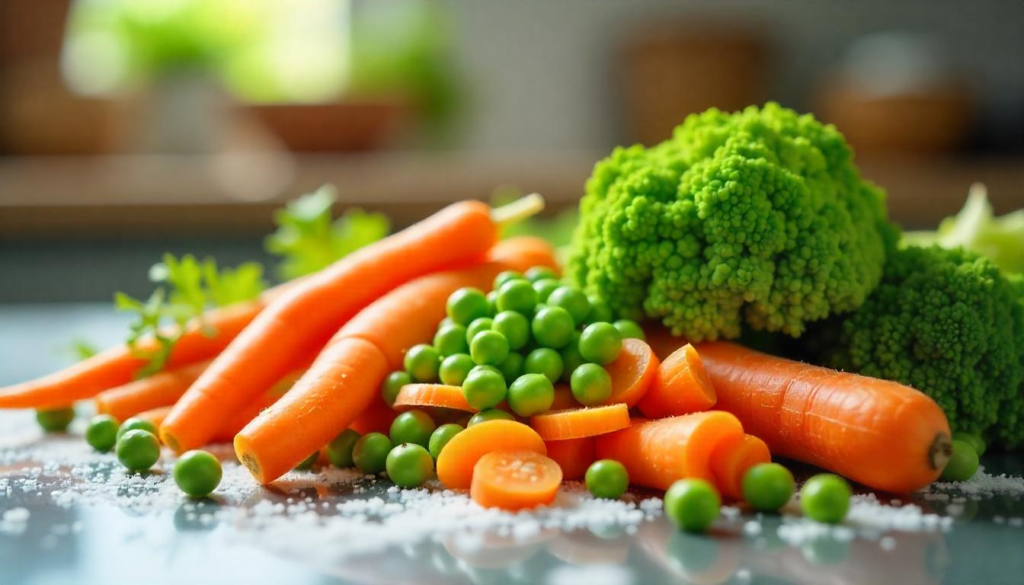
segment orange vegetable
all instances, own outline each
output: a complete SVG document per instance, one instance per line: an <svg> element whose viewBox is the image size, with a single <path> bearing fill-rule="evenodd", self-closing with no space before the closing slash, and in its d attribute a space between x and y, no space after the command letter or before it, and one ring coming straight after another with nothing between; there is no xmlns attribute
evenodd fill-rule
<svg viewBox="0 0 1024 585"><path fill-rule="evenodd" d="M454 204L407 229L360 249L301 282L271 304L223 351L177 403L160 431L165 443L178 453L205 444L217 431L223 411L233 412L256 397L274 382L296 366L303 355L324 345L342 325L375 299L407 281L431 272L470 262L483 257L497 239L497 224L492 220L490 207L480 202L468 201ZM354 412L346 424L361 412Z"/></svg>
<svg viewBox="0 0 1024 585"><path fill-rule="evenodd" d="M396 409L414 407L435 407L446 408L469 412L477 412L468 403L465 398L461 387L441 384L410 384L402 387L397 396L394 405Z"/></svg>
<svg viewBox="0 0 1024 585"><path fill-rule="evenodd" d="M628 409L624 403L605 406L555 411L551 411L531 417L530 424L543 439L550 441L558 441L588 437L604 434L627 428L630 424Z"/></svg>
<svg viewBox="0 0 1024 585"><path fill-rule="evenodd" d="M554 387L554 399L549 411L574 409L581 408L582 404L578 402L572 394L570 386L566 384L559 384Z"/></svg>
<svg viewBox="0 0 1024 585"><path fill-rule="evenodd" d="M913 492L937 479L948 460L951 450L950 428L942 409L926 395L901 384L804 364L760 353L732 343L702 343L698 348L718 396L717 408L733 413L741 420L749 433L764 440L772 453L822 467L875 489L899 493Z"/></svg>
<svg viewBox="0 0 1024 585"><path fill-rule="evenodd" d="M629 428L613 433L596 437L595 450L598 459L613 459L622 463L627 469L632 484L659 489L666 489L677 480L687 478L699 478L714 482L711 466L712 454L721 442L737 440L743 436L743 429L738 419L731 414L719 411L710 411L656 420L634 420Z"/></svg>
<svg viewBox="0 0 1024 585"><path fill-rule="evenodd" d="M712 454L711 464L716 486L723 495L739 500L743 499L742 488L743 475L752 467L758 464L771 462L771 455L767 446L762 440L752 435L744 434L741 438L720 443Z"/></svg>
<svg viewBox="0 0 1024 585"><path fill-rule="evenodd" d="M660 362L650 347L643 340L631 339L623 339L622 350L618 358L605 368L612 380L612 393L607 404L623 403L632 409L646 395L658 371Z"/></svg>
<svg viewBox="0 0 1024 585"><path fill-rule="evenodd" d="M335 341L324 350L294 387L272 406L257 416L235 436L234 445L237 457L261 484L266 484L278 478L331 440L367 409L378 394L380 384L388 371L386 359L380 350L365 340L348 338Z"/></svg>
<svg viewBox="0 0 1024 585"><path fill-rule="evenodd" d="M474 425L455 435L441 452L436 463L436 473L438 478L445 487L451 489L470 489L475 466L478 460L490 452L532 451L546 456L546 446L540 436L531 428L521 423L507 420L494 420Z"/></svg>
<svg viewBox="0 0 1024 585"><path fill-rule="evenodd" d="M593 437L584 437L584 438L555 441L545 441L548 456L558 464L565 480L582 480L589 466L596 460Z"/></svg>
<svg viewBox="0 0 1024 585"><path fill-rule="evenodd" d="M686 344L666 358L660 365L648 392L639 402L638 407L643 414L650 418L661 418L709 410L715 405L716 398L714 388L705 371L697 351L693 346Z"/></svg>
<svg viewBox="0 0 1024 585"><path fill-rule="evenodd" d="M160 407L173 405L208 365L208 361L183 367L179 369L160 372L148 377L99 393L95 398L97 413L108 414L122 421L141 412Z"/></svg>
<svg viewBox="0 0 1024 585"><path fill-rule="evenodd" d="M379 432L385 434L389 434L391 425L393 421L399 413L388 406L378 392L378 396L372 400L371 405L355 419L349 427L362 435L372 432Z"/></svg>
<svg viewBox="0 0 1024 585"><path fill-rule="evenodd" d="M549 458L533 451L518 451L514 452L493 452L483 455L474 466L470 492L473 500L483 507L494 507L512 511L532 508L553 502L562 480L562 471L556 462Z"/></svg>
<svg viewBox="0 0 1024 585"><path fill-rule="evenodd" d="M170 406L161 406L138 413L133 416L147 420L153 424L158 429L159 429L170 410Z"/></svg>

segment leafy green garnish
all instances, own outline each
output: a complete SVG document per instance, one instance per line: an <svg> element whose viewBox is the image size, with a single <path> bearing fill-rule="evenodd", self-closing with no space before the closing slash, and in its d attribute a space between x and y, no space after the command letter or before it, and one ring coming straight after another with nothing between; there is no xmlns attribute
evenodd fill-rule
<svg viewBox="0 0 1024 585"><path fill-rule="evenodd" d="M80 360L84 360L94 356L101 351L94 344L87 340L82 338L74 338L71 343L71 350L73 355Z"/></svg>
<svg viewBox="0 0 1024 585"><path fill-rule="evenodd" d="M289 280L318 271L354 251L387 236L390 230L390 223L385 215L378 213L367 213L357 209L349 209L337 221L332 218L332 207L337 198L335 188L327 184L316 191L291 202L283 209L276 212L274 218L278 228L264 240L268 252L281 257L282 261L278 268L281 277Z"/></svg>

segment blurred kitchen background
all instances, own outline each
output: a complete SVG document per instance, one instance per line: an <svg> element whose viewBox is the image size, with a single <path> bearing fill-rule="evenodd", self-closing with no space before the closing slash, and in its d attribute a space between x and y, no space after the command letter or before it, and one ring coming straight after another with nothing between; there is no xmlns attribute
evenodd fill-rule
<svg viewBox="0 0 1024 585"><path fill-rule="evenodd" d="M215 256L222 265L267 258L262 237L273 229L273 209L328 182L337 187L338 207L386 212L397 228L452 200L539 191L551 201L551 228L563 235L569 218L558 214L573 207L594 163L616 145L662 140L688 114L714 106L731 110L772 99L838 125L854 146L865 174L888 189L893 217L907 227L928 227L960 208L972 181L984 181L998 213L1024 206L1024 3L1000 1L793 1L521 0L514 2L459 0L0 0L0 303L108 301L115 289L144 297L152 289L146 270L165 251Z"/></svg>

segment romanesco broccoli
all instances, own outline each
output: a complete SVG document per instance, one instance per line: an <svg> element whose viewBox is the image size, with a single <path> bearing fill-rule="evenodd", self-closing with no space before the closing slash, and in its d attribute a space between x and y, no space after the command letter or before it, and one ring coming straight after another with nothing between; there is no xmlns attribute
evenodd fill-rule
<svg viewBox="0 0 1024 585"><path fill-rule="evenodd" d="M738 337L744 323L757 330L776 331L799 337L808 322L858 308L880 279L887 248L895 245L897 231L887 222L883 191L861 178L842 135L833 127L772 103L730 115L713 109L687 118L670 139L649 149L639 146L618 149L596 165L580 204L581 215L567 269L569 279L605 300L620 317L639 318L643 315L662 320L674 333L695 340Z"/></svg>

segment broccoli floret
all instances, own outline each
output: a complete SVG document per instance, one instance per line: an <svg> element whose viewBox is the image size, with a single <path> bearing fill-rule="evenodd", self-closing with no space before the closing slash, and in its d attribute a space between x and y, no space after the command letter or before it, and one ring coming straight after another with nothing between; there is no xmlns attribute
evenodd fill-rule
<svg viewBox="0 0 1024 585"><path fill-rule="evenodd" d="M889 255L881 283L860 309L845 318L813 329L804 343L815 349L820 360L834 367L907 384L929 395L945 410L954 431L960 430L985 435L1011 448L1024 444L1024 302L1024 287L1003 276L997 265L987 258L959 249L911 246Z"/></svg>
<svg viewBox="0 0 1024 585"><path fill-rule="evenodd" d="M650 149L639 146L618 149L596 165L580 204L581 214L567 268L569 279L607 302L619 316L636 319L644 315L660 320L676 334L695 340L739 337L744 322L755 330L776 331L799 337L807 323L859 307L880 279L887 248L894 247L898 232L886 220L883 191L861 178L842 135L835 128L769 102L763 109L753 107L731 115L713 109L687 118L670 139Z"/></svg>

